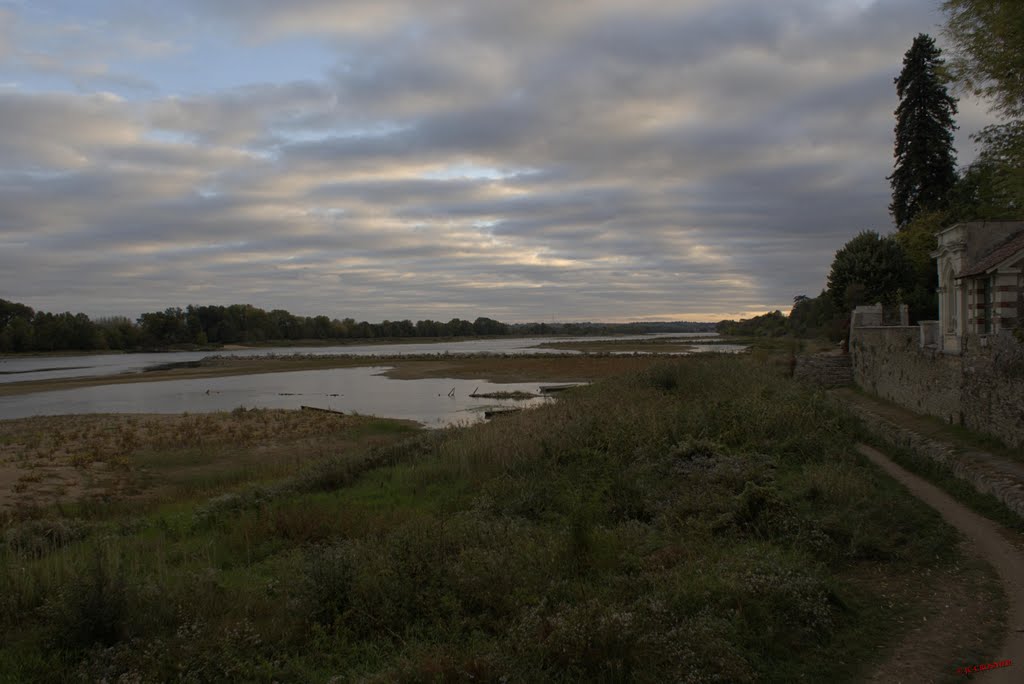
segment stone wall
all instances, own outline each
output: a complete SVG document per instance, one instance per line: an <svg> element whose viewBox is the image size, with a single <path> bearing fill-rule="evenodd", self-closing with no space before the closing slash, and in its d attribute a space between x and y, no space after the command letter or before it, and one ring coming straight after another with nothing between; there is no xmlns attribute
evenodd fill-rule
<svg viewBox="0 0 1024 684"><path fill-rule="evenodd" d="M930 439L905 428L853 403L843 404L860 417L876 438L891 445L904 448L935 461L949 469L955 476L971 483L978 491L991 494L1024 519L1024 492L1021 488L1018 479L990 463L991 456L983 452L962 453L951 445Z"/></svg>
<svg viewBox="0 0 1024 684"><path fill-rule="evenodd" d="M833 353L823 353L821 354L808 354L797 356L793 373L795 378L813 383L823 387L830 388L850 385L853 381L852 369L849 355Z"/></svg>
<svg viewBox="0 0 1024 684"><path fill-rule="evenodd" d="M989 336L984 347L978 337L970 337L962 355L949 355L921 345L919 326L858 327L851 333L850 352L855 384L865 390L919 413L933 415L953 424L961 424L974 430L992 435L1012 446L1024 446L1024 346L1008 333Z"/></svg>
<svg viewBox="0 0 1024 684"><path fill-rule="evenodd" d="M970 336L962 358L962 384L961 409L964 425L972 429L995 435L1008 444L1024 446L1024 345L1007 331L996 335L987 336L986 345L982 346L980 337Z"/></svg>

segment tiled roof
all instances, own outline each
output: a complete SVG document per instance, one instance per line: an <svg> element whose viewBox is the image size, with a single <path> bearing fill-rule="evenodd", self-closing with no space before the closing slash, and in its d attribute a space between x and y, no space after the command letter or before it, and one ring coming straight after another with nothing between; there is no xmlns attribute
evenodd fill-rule
<svg viewBox="0 0 1024 684"><path fill-rule="evenodd" d="M1024 252L1024 231L1014 235L978 259L972 264L965 268L956 276L959 278L975 276L983 273L1005 261L1019 252Z"/></svg>

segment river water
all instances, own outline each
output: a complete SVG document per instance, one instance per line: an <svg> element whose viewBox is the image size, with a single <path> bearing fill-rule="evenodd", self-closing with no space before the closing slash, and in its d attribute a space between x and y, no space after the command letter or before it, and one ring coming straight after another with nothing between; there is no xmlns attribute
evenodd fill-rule
<svg viewBox="0 0 1024 684"><path fill-rule="evenodd" d="M470 397L472 393L485 394L500 391L520 391L539 394L540 383L491 383L481 380L436 379L396 380L379 375L389 367L364 367L269 373L229 377L115 384L28 394L0 398L0 418L87 413L199 413L230 410L240 407L297 409L303 406L414 420L431 427L476 422L482 419L485 410L502 407L527 407L551 400L544 396L524 401Z"/></svg>
<svg viewBox="0 0 1024 684"><path fill-rule="evenodd" d="M212 355L244 357L299 354L308 355L332 355L379 356L398 355L500 353L511 354L575 353L567 350L538 347L541 343L643 339L666 337L696 339L711 339L716 335L707 333L659 333L647 335L604 337L559 337L499 338L446 342L293 347L270 347L221 351L77 355L71 356L0 357L0 383L117 374L142 371L162 364L195 362Z"/></svg>
<svg viewBox="0 0 1024 684"><path fill-rule="evenodd" d="M485 410L502 407L528 407L551 400L541 396L525 401L471 397L471 393L484 394L502 391L520 391L539 394L540 383L491 383L484 380L429 379L395 380L381 375L389 369L383 358L379 366L255 374L229 377L112 384L68 390L47 391L0 398L0 419L83 413L152 413L211 412L238 408L297 408L304 406L415 420L432 427L481 421ZM212 354L208 352L173 352L169 353L10 358L0 359L0 382L134 373L162 364L194 362ZM567 353L563 350L538 348L538 344L551 341L584 341L629 339L620 336L607 338L504 338L455 342L270 348L237 350L218 354L240 356L305 354L320 355L346 354L365 356L373 355L507 353ZM694 351L738 351L727 345L705 345ZM659 334L660 336L708 339L708 334Z"/></svg>

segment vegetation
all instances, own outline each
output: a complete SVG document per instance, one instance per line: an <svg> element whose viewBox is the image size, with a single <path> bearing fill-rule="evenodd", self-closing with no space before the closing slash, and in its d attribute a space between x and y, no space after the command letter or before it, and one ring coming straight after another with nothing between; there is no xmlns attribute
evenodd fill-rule
<svg viewBox="0 0 1024 684"><path fill-rule="evenodd" d="M0 445L0 469L6 481L15 480L9 492L0 492L0 517L36 515L46 506L82 506L95 512L123 498L139 504L219 494L237 486L293 475L308 465L357 446L386 443L413 433L419 426L408 421L286 410L237 410L229 412L188 415L94 414L75 416L44 416L4 421Z"/></svg>
<svg viewBox="0 0 1024 684"><path fill-rule="evenodd" d="M960 201L975 206L977 218L1024 219L1024 88L1020 75L1024 68L1024 4L1011 0L946 0L942 5L948 16L945 32L956 50L951 66L953 74L965 90L989 102L993 111L1004 119L1003 123L987 127L974 137L980 148L979 159L965 172Z"/></svg>
<svg viewBox="0 0 1024 684"><path fill-rule="evenodd" d="M1015 0L946 0L942 5L948 16L945 34L958 50L952 65L955 74L965 87L977 96L991 100L994 110L1009 118L1020 119L1024 116L1024 81L1019 77L1024 71L1024 51L1020 50L1024 42L1024 6Z"/></svg>
<svg viewBox="0 0 1024 684"><path fill-rule="evenodd" d="M323 454L300 474L224 492L206 501L172 495L158 505L48 509L8 516L0 555L0 669L11 681L326 681L336 676L369 681L744 681L856 680L872 667L881 647L899 637L922 576L957 563L956 536L934 513L861 459L852 448L857 426L822 397L747 357L690 357L572 391L556 403L472 428L420 434L408 441ZM993 654L949 653L949 663L982 658Z"/></svg>
<svg viewBox="0 0 1024 684"><path fill-rule="evenodd" d="M940 213L921 213L902 232L884 237L873 231L863 231L844 245L835 255L828 278L828 288L813 298L798 294L788 317L779 310L739 321L721 321L716 330L723 335L753 337L817 337L837 341L845 339L848 334L850 313L857 305L878 302L889 303L903 302L910 303L912 320L935 317L937 304L934 293L937 277L930 251L934 250L937 225L946 214Z"/></svg>
<svg viewBox="0 0 1024 684"><path fill-rule="evenodd" d="M788 316L778 310L750 318L737 321L728 320L719 323L717 330L721 335L749 338L777 338L787 336L802 338L817 338L838 341L844 338L848 327L848 315L835 305L832 299L825 290L817 297L811 298L804 295L796 295L793 306Z"/></svg>
<svg viewBox="0 0 1024 684"><path fill-rule="evenodd" d="M948 225L949 211L921 212L907 225L892 237L905 253L913 274L906 289L899 293L900 300L908 305L911 321L938 319L938 270L932 254L937 249L937 233Z"/></svg>
<svg viewBox="0 0 1024 684"><path fill-rule="evenodd" d="M896 111L895 144L896 166L890 179L894 195L890 209L899 230L895 236L882 237L871 231L862 232L836 253L828 280L829 306L821 298L797 297L788 323L778 311L740 323L762 335L827 335L833 339L845 337L846 314L859 303L899 302L908 304L912 322L938 317L937 269L932 256L938 231L964 220L1024 219L1024 86L1018 74L1024 72L1024 4L1007 0L948 0L942 5L949 16L945 32L957 51L948 72L932 37L920 33L904 57L902 70L895 82L900 103ZM988 127L972 137L979 146L977 160L957 174L953 149L954 116L957 110L956 101L946 90L950 74L968 91L991 100L993 109L1007 120ZM719 330L738 332L744 327L728 320Z"/></svg>
<svg viewBox="0 0 1024 684"><path fill-rule="evenodd" d="M762 315L738 321L728 320L720 322L717 327L717 332L721 335L751 337L776 337L785 335L790 332L789 322L781 311L777 310Z"/></svg>
<svg viewBox="0 0 1024 684"><path fill-rule="evenodd" d="M799 337L814 337L825 338L835 341L843 340L848 324L848 316L844 314L836 307L834 302L824 289L817 297L812 298L802 295L795 296L793 306L789 316L789 327L792 333Z"/></svg>
<svg viewBox="0 0 1024 684"><path fill-rule="evenodd" d="M989 126L972 136L980 148L977 160L967 168L961 180L956 198L959 217L968 215L973 218L990 219L1024 219L1024 121L1017 120L1008 123Z"/></svg>
<svg viewBox="0 0 1024 684"><path fill-rule="evenodd" d="M693 345L706 342L706 339L663 336L655 337L625 339L581 340L546 342L537 345L542 348L571 350L589 353L611 352L620 353L669 353L688 352L694 349Z"/></svg>
<svg viewBox="0 0 1024 684"><path fill-rule="evenodd" d="M882 237L874 231L863 231L847 243L836 253L828 278L828 292L838 310L848 312L860 304L877 302L894 303L912 285L914 276L912 266L899 243L890 236Z"/></svg>
<svg viewBox="0 0 1024 684"><path fill-rule="evenodd" d="M436 338L511 335L569 335L658 332L686 332L710 330L714 325L688 322L607 324L593 323L534 323L509 325L483 316L471 321L454 318L447 322L429 320L409 321L357 322L351 318L340 320L321 315L309 317L295 315L283 310L268 311L249 305L172 307L163 311L144 313L134 322L124 317L103 318L93 322L84 314L37 312L25 305L0 299L0 353L111 350L133 350L178 347L206 347L226 344L328 340L332 341L377 339Z"/></svg>
<svg viewBox="0 0 1024 684"><path fill-rule="evenodd" d="M895 131L895 168L890 180L894 192L890 210L897 226L902 229L923 211L935 211L947 206L949 194L956 181L955 156L953 145L955 125L953 118L957 111L956 99L949 95L945 85L944 62L934 40L926 34L919 34L904 57L902 70L895 83L900 103L895 113L897 120Z"/></svg>
<svg viewBox="0 0 1024 684"><path fill-rule="evenodd" d="M153 382L168 380L203 379L253 374L386 365L390 368L382 374L395 379L448 378L481 379L496 382L524 382L543 381L562 382L587 381L638 370L657 362L658 356L599 353L585 354L450 354L390 355L386 357L361 355L306 355L300 354L248 357L210 356L197 363L174 364L142 373L127 373L114 376L86 376L74 378L58 378L0 383L0 397L43 391L80 389L99 385Z"/></svg>

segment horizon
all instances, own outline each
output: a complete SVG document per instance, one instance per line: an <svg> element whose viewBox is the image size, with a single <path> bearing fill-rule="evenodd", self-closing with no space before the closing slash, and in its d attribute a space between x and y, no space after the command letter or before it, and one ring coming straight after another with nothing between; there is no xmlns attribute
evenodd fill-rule
<svg viewBox="0 0 1024 684"><path fill-rule="evenodd" d="M545 319L534 319L515 321L495 319L500 323L511 325L546 324L551 325L615 325L644 324L704 324L717 323L727 319L704 320L680 319L623 319L615 320L553 319L549 317ZM183 306L171 306L149 311L141 311L134 314L96 314L85 311L75 311L66 309L42 310L31 307L36 313L43 312L53 314L69 313L73 314L84 313L93 323L108 319L126 318L136 323L143 314L167 311L168 308L185 310L190 306L200 307L205 306L219 307L242 306L250 306L268 312L273 310L255 304L240 302L233 302L229 304L187 304ZM455 319L473 321L479 318L494 318L483 313L471 316L454 315L442 320L419 316L401 318L385 317L373 320L340 314L332 314L325 312L303 313L286 310L290 315L309 318L324 315L333 320L353 319L357 322L379 323L385 321L395 322L405 320L413 321L432 320L443 323ZM23 302L11 302L28 305Z"/></svg>

